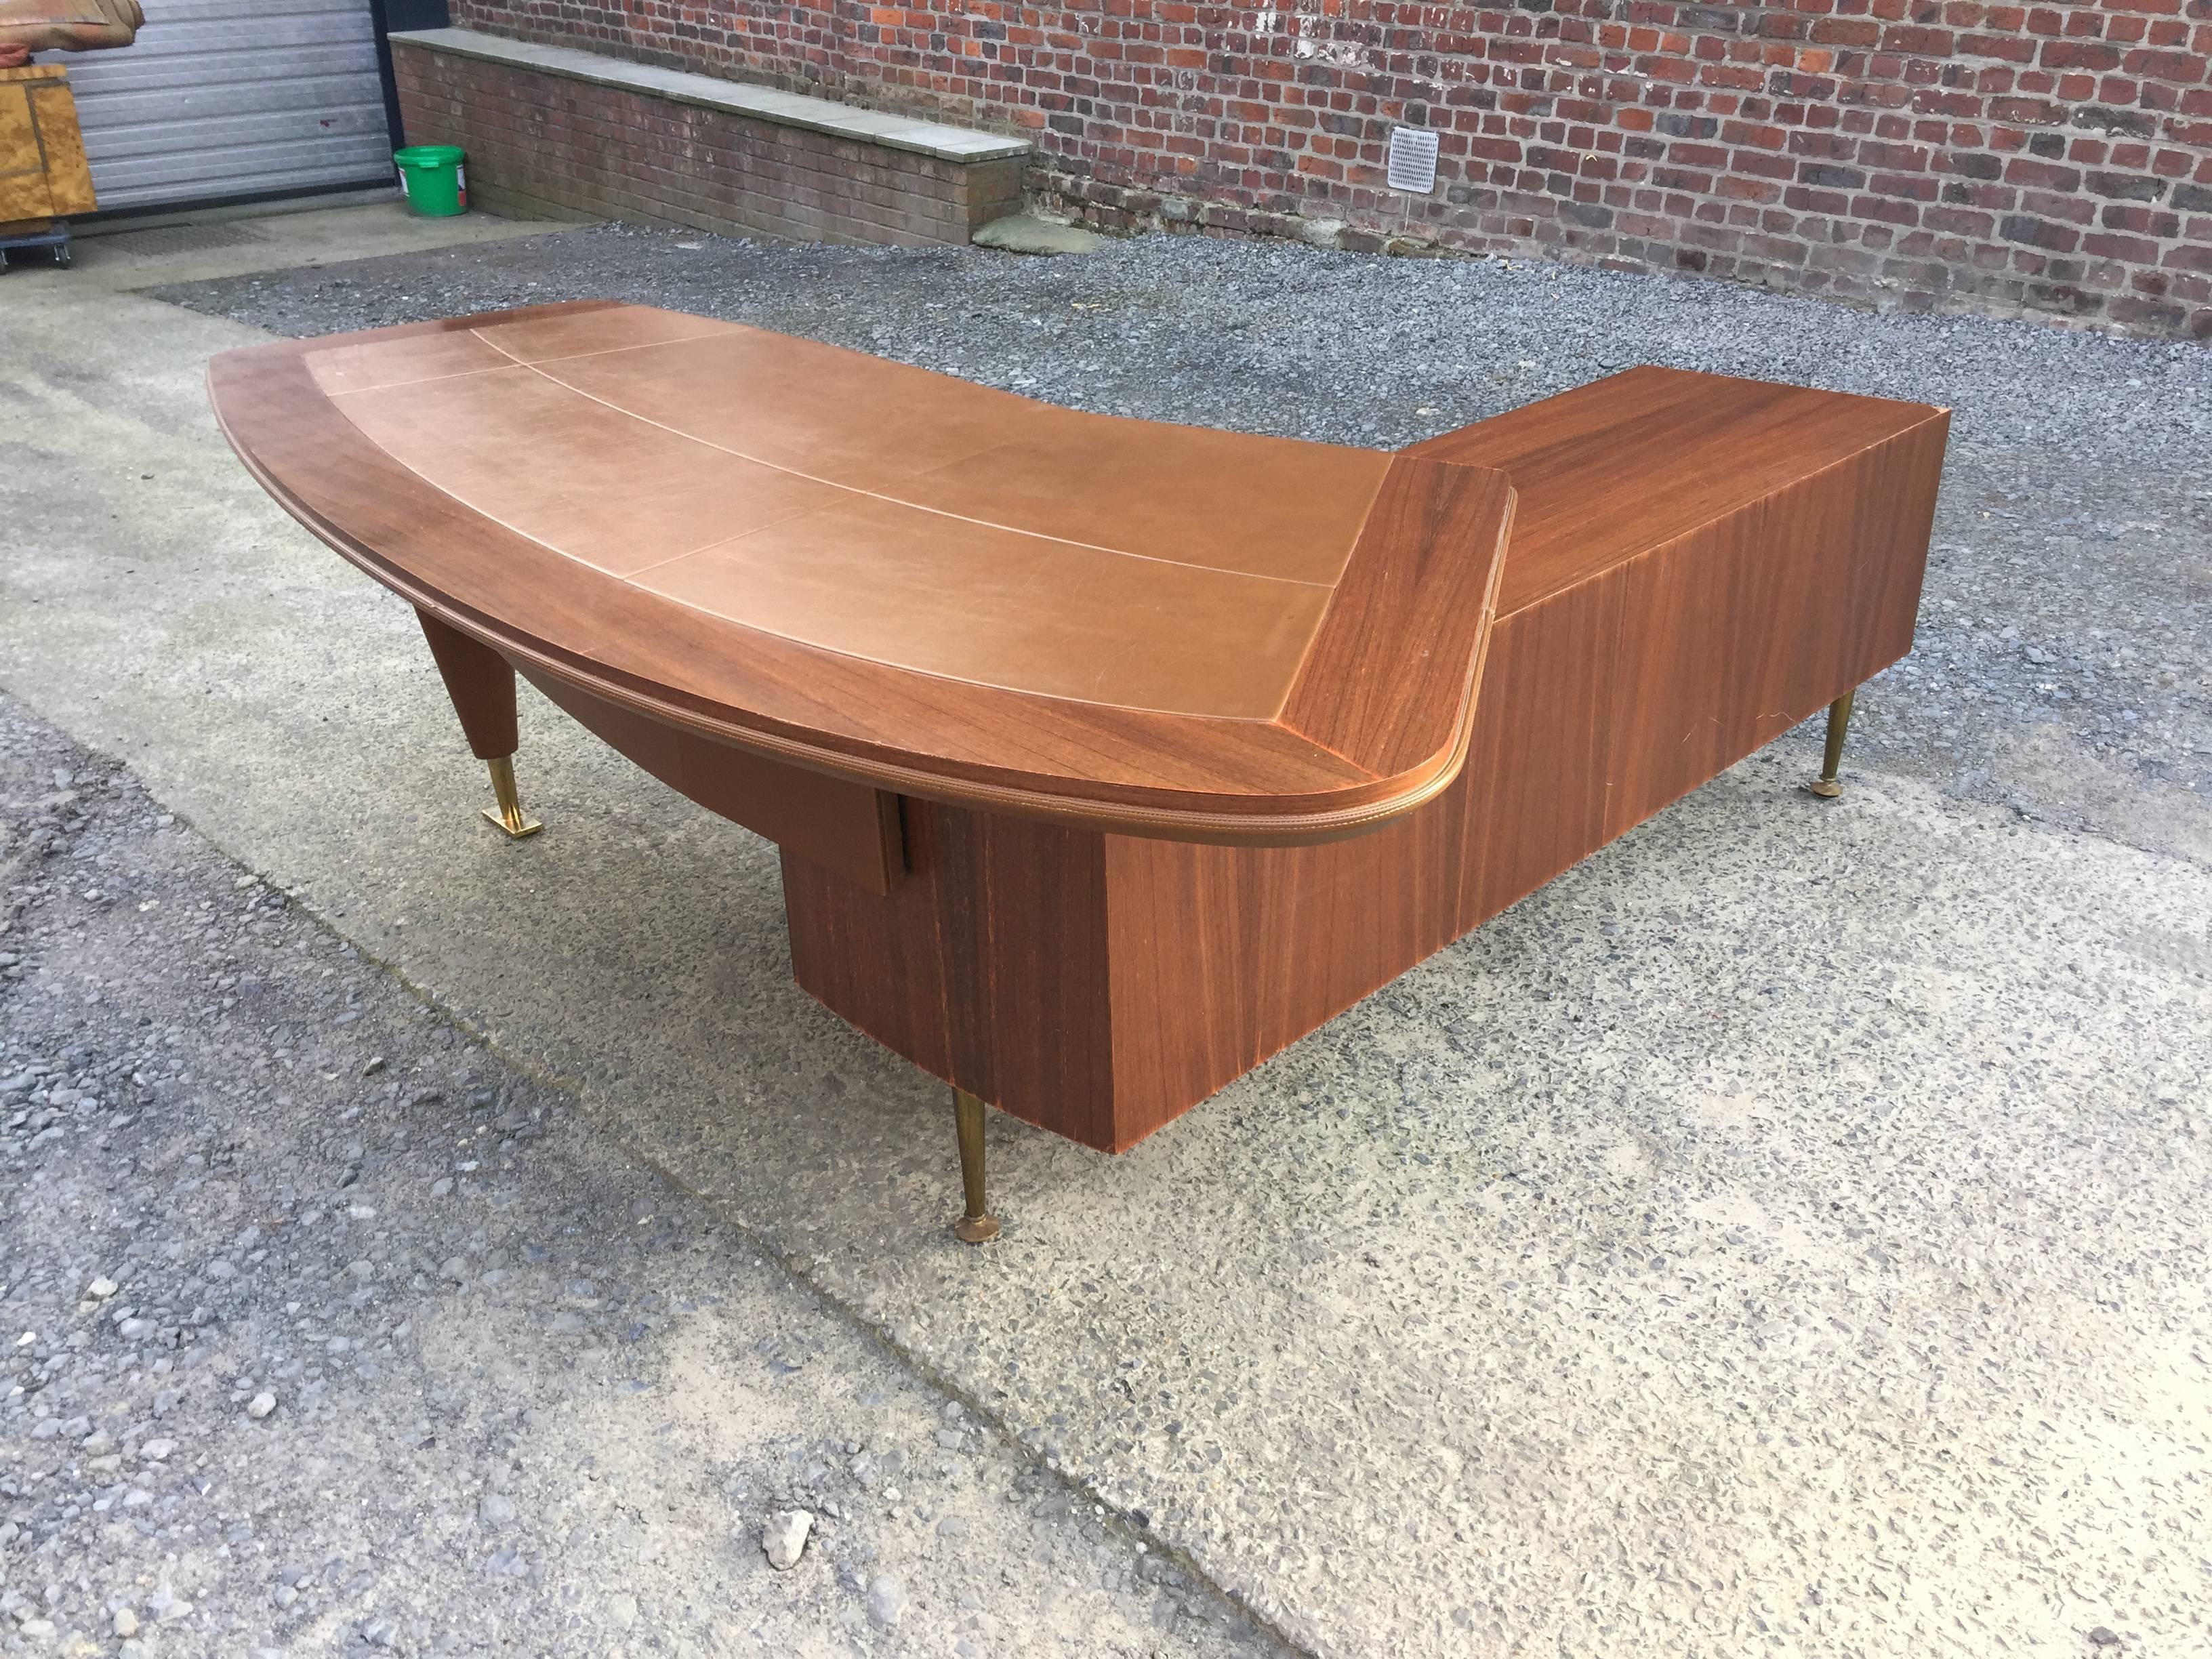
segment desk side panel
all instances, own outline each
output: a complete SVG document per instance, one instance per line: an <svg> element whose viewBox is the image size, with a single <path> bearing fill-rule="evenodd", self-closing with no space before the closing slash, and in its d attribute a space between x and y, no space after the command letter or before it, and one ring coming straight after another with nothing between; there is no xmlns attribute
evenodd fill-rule
<svg viewBox="0 0 2212 1659"><path fill-rule="evenodd" d="M1605 807L1623 586L1595 582L1498 622L1492 634L1468 758L1460 776L1434 803L1361 839L1304 848L1240 848L1111 837L1106 838L1118 1147L1133 1144L1555 876L1605 839Z"/></svg>
<svg viewBox="0 0 2212 1659"><path fill-rule="evenodd" d="M921 1067L1014 1115L1103 1151L1121 1152L1559 872L1604 839L1604 759L1621 590L1595 583L1498 624L1483 692L1510 701L1520 718L1480 717L1464 774L1431 806L1365 837L1316 846L1253 849L1106 835L915 800L902 802L907 877L882 898L787 855L783 870L794 973L800 986L849 1023Z"/></svg>
<svg viewBox="0 0 2212 1659"><path fill-rule="evenodd" d="M1948 427L1939 415L1774 493L1685 538L1609 571L1602 580L1620 591L1620 635L1615 659L1604 841L1618 836L1871 677L1911 649Z"/></svg>
<svg viewBox="0 0 2212 1659"><path fill-rule="evenodd" d="M1116 1148L1129 1146L1873 676L1910 649L1942 453L1945 424L1939 417L1683 537L1498 620L1492 636L1468 763L1452 788L1410 817L1362 839L1298 848L1239 848L1107 837Z"/></svg>
<svg viewBox="0 0 2212 1659"><path fill-rule="evenodd" d="M1854 687L1909 650L1942 456L1940 417L1498 620L1492 633L1466 769L1444 794L1407 818L1360 838L1302 848L1238 848L1105 835L908 800L908 878L882 899L786 860L794 964L800 985L858 1027L927 1070L1030 1121L1105 1151L1127 1147Z"/></svg>
<svg viewBox="0 0 2212 1659"><path fill-rule="evenodd" d="M907 799L901 804L908 870L890 893L880 896L787 854L782 868L794 975L800 987L850 1024L927 1071L1013 1115L1100 1150L1118 1150L1113 1122L1103 836L1097 833Z"/></svg>

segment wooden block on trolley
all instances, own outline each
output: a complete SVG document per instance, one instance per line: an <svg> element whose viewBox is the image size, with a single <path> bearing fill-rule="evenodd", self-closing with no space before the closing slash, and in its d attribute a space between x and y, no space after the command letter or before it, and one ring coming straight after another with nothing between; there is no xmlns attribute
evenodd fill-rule
<svg viewBox="0 0 2212 1659"><path fill-rule="evenodd" d="M0 234L34 234L49 227L7 223L63 218L93 212L96 201L71 91L61 65L34 64L0 70Z"/></svg>

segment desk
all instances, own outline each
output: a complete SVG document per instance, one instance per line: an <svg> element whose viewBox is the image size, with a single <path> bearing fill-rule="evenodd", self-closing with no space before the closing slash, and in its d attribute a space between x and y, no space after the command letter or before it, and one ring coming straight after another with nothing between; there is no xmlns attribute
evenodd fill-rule
<svg viewBox="0 0 2212 1659"><path fill-rule="evenodd" d="M226 434L270 493L325 543L416 605L472 750L491 765L502 829L530 834L513 781L517 671L602 738L692 799L780 843L796 978L826 1006L956 1089L972 1234L982 1234L981 1102L1103 1150L1118 1152L1824 705L1838 748L1851 689L1910 648L1948 422L1939 409L1665 370L1638 369L1394 454L1079 413L833 347L651 308L587 301L246 349L215 360L210 390Z"/></svg>

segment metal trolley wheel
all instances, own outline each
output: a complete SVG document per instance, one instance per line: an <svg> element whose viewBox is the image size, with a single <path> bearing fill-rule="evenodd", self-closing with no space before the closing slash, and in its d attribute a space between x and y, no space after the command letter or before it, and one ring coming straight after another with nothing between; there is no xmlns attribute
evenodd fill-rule
<svg viewBox="0 0 2212 1659"><path fill-rule="evenodd" d="M54 264L58 268L69 269L73 262L70 234L65 221L49 222L49 228L42 230L0 235L0 270L19 260L27 251L35 249L51 249Z"/></svg>

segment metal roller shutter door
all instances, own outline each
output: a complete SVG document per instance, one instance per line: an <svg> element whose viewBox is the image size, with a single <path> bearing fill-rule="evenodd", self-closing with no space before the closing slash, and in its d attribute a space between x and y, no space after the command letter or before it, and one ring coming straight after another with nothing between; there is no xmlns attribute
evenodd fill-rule
<svg viewBox="0 0 2212 1659"><path fill-rule="evenodd" d="M392 182L391 149L369 0L154 0L136 42L127 49L66 56L100 205L104 210L173 204L264 192Z"/></svg>

